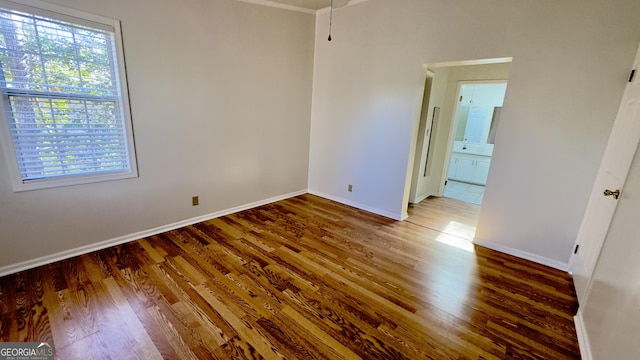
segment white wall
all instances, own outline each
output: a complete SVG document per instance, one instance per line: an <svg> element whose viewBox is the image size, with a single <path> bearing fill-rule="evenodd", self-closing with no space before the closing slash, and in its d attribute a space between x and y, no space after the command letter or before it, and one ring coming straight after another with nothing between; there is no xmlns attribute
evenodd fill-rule
<svg viewBox="0 0 640 360"><path fill-rule="evenodd" d="M317 17L309 179L310 190L400 218L406 205L403 200L415 126L421 102L421 65L427 63L513 56L509 86L496 141L496 146L475 240L484 244L505 249L560 267L566 266L640 37L640 2L633 0L537 0L533 1L483 0L438 1L434 0L372 0L335 11L332 43L326 42L327 12ZM352 193L347 192L348 183L355 185Z"/></svg>
<svg viewBox="0 0 640 360"><path fill-rule="evenodd" d="M225 0L109 0L54 0L59 4L121 20L140 178L20 193L12 193L4 156L0 158L0 268L63 251L93 244L129 234L306 189L307 185L314 37L314 15ZM192 195L200 195L200 206L191 207Z"/></svg>

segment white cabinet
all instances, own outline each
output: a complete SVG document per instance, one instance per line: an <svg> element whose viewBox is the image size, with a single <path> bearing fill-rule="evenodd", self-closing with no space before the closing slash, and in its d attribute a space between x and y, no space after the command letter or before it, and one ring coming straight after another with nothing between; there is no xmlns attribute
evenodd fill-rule
<svg viewBox="0 0 640 360"><path fill-rule="evenodd" d="M472 177L471 178L471 182L474 183L485 185L488 177L490 165L490 158L485 159L479 159L475 160L475 165Z"/></svg>
<svg viewBox="0 0 640 360"><path fill-rule="evenodd" d="M470 182L473 177L474 173L475 160L472 159L465 156L458 156L458 166L456 174L456 179L466 182Z"/></svg>
<svg viewBox="0 0 640 360"><path fill-rule="evenodd" d="M452 179L452 180L456 179L459 161L459 158L454 152L451 157L451 158L448 171L448 179Z"/></svg>
<svg viewBox="0 0 640 360"><path fill-rule="evenodd" d="M486 183L489 171L491 158L487 156L459 153L453 153L452 156L448 174L448 179L464 182L485 185Z"/></svg>

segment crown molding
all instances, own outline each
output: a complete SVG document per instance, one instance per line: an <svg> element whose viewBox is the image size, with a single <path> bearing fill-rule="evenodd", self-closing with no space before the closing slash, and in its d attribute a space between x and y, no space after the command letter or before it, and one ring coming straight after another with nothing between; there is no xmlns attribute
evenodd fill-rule
<svg viewBox="0 0 640 360"><path fill-rule="evenodd" d="M321 9L315 10L300 7L292 5L284 4L275 1L267 0L235 0L237 1L259 5L270 7L283 9L287 10L300 12L310 14L318 14L325 13L329 12L330 8L329 6ZM348 4L344 7L348 7L368 1L369 0L350 0Z"/></svg>
<svg viewBox="0 0 640 360"><path fill-rule="evenodd" d="M345 6L343 8L355 5L368 1L370 0L350 0L348 4ZM330 6L327 6L327 7L320 9L318 9L315 13L317 14L326 13L330 11Z"/></svg>
<svg viewBox="0 0 640 360"><path fill-rule="evenodd" d="M316 10L308 9L291 5L279 3L274 1L266 0L235 0L238 1L275 8L277 8L299 12L316 15Z"/></svg>

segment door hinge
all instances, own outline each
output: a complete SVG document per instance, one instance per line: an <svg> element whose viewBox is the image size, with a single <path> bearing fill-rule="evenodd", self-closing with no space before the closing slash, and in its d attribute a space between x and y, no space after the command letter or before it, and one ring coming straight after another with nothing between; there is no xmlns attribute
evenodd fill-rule
<svg viewBox="0 0 640 360"><path fill-rule="evenodd" d="M635 69L632 69L630 74L628 82L632 82L634 78L635 74Z"/></svg>
<svg viewBox="0 0 640 360"><path fill-rule="evenodd" d="M445 180L444 186L445 184L445 187L448 183L448 180Z"/></svg>
<svg viewBox="0 0 640 360"><path fill-rule="evenodd" d="M576 245L574 250L574 254L577 254L579 247L579 245Z"/></svg>

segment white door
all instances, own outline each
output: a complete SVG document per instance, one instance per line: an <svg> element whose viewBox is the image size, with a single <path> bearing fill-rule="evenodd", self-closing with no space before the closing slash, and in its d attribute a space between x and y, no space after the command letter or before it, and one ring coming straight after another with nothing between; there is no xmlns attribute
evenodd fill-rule
<svg viewBox="0 0 640 360"><path fill-rule="evenodd" d="M604 191L608 189L613 191L622 189L640 139L640 73L628 83L623 96L591 195L576 240L577 251L571 256L570 267L573 276L579 302L583 303L589 290L593 271L617 205L617 200L612 196L605 196ZM634 68L640 70L640 48L634 63Z"/></svg>
<svg viewBox="0 0 640 360"><path fill-rule="evenodd" d="M431 91L434 79L434 73L426 69L425 76L425 84L423 96L423 100L419 123L411 182L409 193L409 203L418 203L431 194L425 191L425 184L428 180L428 172L427 170L429 154L429 150L433 140L434 124L435 119L429 119Z"/></svg>
<svg viewBox="0 0 640 360"><path fill-rule="evenodd" d="M620 201L614 216L595 269L593 275L592 285L587 296L588 300L580 306L577 322L582 320L585 337L583 354L591 353L591 357L584 356L585 359L640 359L640 344L637 340L640 332L640 307L638 301L640 293L640 237L637 229L638 215L640 211L640 151L637 151L626 182L624 195L620 197Z"/></svg>
<svg viewBox="0 0 640 360"><path fill-rule="evenodd" d="M436 144L440 123L440 107L434 107L431 122L431 136L428 140L427 154L427 158L424 165L425 166L423 174L425 185L425 193L431 196L441 196L442 194L444 181L442 180L442 176L436 176L437 171L434 171L434 162L439 161L436 159L432 161L431 157L436 157Z"/></svg>

